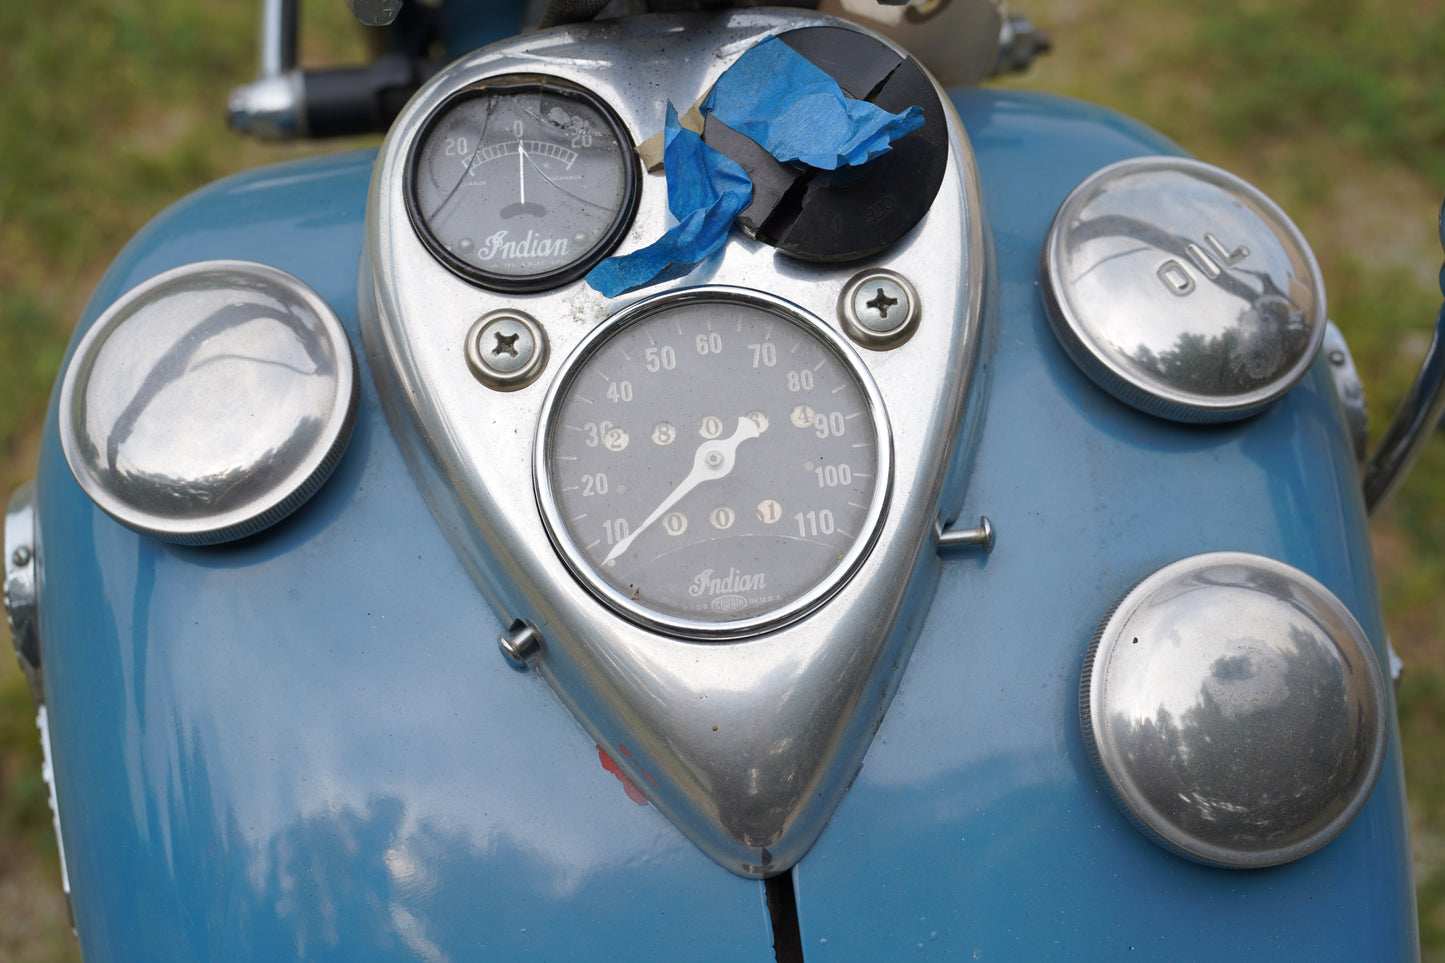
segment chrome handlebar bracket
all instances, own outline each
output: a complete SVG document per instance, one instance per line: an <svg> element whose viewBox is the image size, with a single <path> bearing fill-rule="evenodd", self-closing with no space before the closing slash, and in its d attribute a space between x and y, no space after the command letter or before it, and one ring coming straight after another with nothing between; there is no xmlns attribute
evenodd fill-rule
<svg viewBox="0 0 1445 963"><path fill-rule="evenodd" d="M259 74L255 82L233 88L228 100L229 124L235 131L269 141L293 140L307 136L302 78L297 66L298 15L297 0L263 0Z"/></svg>

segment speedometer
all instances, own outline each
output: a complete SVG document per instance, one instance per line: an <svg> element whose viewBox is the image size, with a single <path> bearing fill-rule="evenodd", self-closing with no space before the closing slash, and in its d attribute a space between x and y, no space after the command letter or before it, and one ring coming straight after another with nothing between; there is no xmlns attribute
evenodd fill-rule
<svg viewBox="0 0 1445 963"><path fill-rule="evenodd" d="M548 532L575 575L606 603L644 625L691 637L735 637L763 630L804 614L828 597L852 573L872 545L889 495L892 444L882 402L866 370L848 345L823 322L794 305L753 291L701 288L640 301L601 327L573 353L546 400L538 441L534 483Z"/></svg>
<svg viewBox="0 0 1445 963"><path fill-rule="evenodd" d="M612 251L630 223L636 202L638 173L631 140L611 109L590 91L557 78L529 75L510 75L484 80L465 88L441 104L412 145L407 171L407 205L415 230L432 254L452 271L481 286L508 291L539 291L574 280Z"/></svg>

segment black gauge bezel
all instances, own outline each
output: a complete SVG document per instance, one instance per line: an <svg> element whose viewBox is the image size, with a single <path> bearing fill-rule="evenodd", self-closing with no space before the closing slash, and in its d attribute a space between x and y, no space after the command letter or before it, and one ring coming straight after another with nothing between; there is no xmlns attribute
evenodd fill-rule
<svg viewBox="0 0 1445 963"><path fill-rule="evenodd" d="M520 293L534 293L556 288L578 279L613 252L631 226L638 205L641 179L634 141L610 105L591 90L561 78L540 74L505 74L479 80L459 90L442 101L421 126L408 149L404 178L406 207L413 229L433 257L451 272L476 285L493 290ZM535 274L513 275L486 271L457 257L436 237L421 210L417 194L419 156L434 130L458 104L471 99L499 94L517 94L541 90L588 106L608 124L623 157L624 191L623 201L610 227L596 244L578 258L561 267Z"/></svg>

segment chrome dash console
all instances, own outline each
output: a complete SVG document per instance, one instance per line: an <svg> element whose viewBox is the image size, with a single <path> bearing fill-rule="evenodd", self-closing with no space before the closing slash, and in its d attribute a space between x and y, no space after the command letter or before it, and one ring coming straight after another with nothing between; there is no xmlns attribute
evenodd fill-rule
<svg viewBox="0 0 1445 963"><path fill-rule="evenodd" d="M938 576L938 534L944 496L982 339L986 261L974 158L955 114L911 57L861 29L814 14L736 11L595 22L539 32L468 56L441 73L413 99L387 138L371 184L361 298L366 348L385 403L439 522L512 633L503 651L541 675L587 731L668 818L719 863L746 877L786 871L813 844L850 782L891 698L919 627L907 614L932 595ZM809 30L803 53L834 39L872 51L869 68L922 80L905 89L924 100L929 153L947 157L935 193L919 203L917 177L881 181L885 165L814 179L802 203L820 196L848 253L802 259L768 238L792 201L780 190L764 231L733 230L723 248L683 275L611 300L588 287L582 272L606 254L637 251L670 227L665 169L646 175L630 150L663 130L667 106L695 104L738 57L765 38ZM867 183L871 205L841 205L848 176ZM877 233L876 220L912 207L917 225Z"/></svg>

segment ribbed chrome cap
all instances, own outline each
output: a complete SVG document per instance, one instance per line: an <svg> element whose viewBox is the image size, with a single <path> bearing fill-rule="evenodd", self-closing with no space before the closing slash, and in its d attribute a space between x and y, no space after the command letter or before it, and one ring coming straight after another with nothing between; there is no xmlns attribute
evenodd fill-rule
<svg viewBox="0 0 1445 963"><path fill-rule="evenodd" d="M1285 563L1247 553L1225 552L1193 556L1164 566L1122 596L1100 625L1085 658L1079 697L1083 736L1099 776L1126 814L1156 843L1196 861L1230 868L1255 868L1281 864L1313 852L1340 833L1367 801L1383 765L1389 726L1385 679L1363 630L1341 601L1317 581Z"/></svg>
<svg viewBox="0 0 1445 963"><path fill-rule="evenodd" d="M1257 189L1225 171L1191 159L1163 156L1131 159L1105 167L1081 183L1061 205L1044 246L1044 287L1053 329L1072 359L1099 385L1123 401L1157 416L1192 423L1223 422L1253 415L1284 394L1301 378L1318 353L1326 326L1324 288L1319 268L1305 240L1286 215Z"/></svg>
<svg viewBox="0 0 1445 963"><path fill-rule="evenodd" d="M326 302L292 275L264 265L240 261L207 261L183 266L152 278L123 295L96 322L78 345L62 383L59 427L64 454L77 481L98 506L124 524L164 540L188 544L210 544L239 538L267 527L289 514L320 487L341 457L351 433L358 397L356 362L342 326Z"/></svg>

